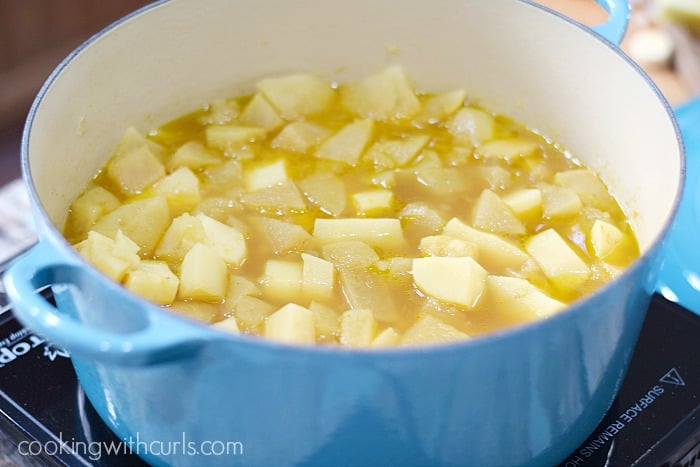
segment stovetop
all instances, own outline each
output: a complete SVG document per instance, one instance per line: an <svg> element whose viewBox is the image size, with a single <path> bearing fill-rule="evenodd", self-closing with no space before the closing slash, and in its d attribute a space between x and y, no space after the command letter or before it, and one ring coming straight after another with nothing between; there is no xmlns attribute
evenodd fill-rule
<svg viewBox="0 0 700 467"><path fill-rule="evenodd" d="M656 294L653 299L627 374L617 398L597 429L562 462L562 466L689 466L700 465L700 359L698 355L700 336L700 317ZM13 316L11 308L6 307L0 315L0 429L12 438L20 455L30 457L47 465L67 466L80 465L112 466L127 465L131 466L146 465L106 427L87 400L77 380L67 352L43 340L21 325ZM50 291L43 291L44 295L50 298Z"/></svg>

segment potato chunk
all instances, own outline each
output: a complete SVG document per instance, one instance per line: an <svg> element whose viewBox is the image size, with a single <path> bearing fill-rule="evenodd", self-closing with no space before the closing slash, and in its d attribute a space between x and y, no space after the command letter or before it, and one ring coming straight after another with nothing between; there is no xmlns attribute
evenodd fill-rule
<svg viewBox="0 0 700 467"><path fill-rule="evenodd" d="M374 347L389 347L396 346L400 342L401 336L393 327L389 327L378 333L369 346Z"/></svg>
<svg viewBox="0 0 700 467"><path fill-rule="evenodd" d="M269 303L257 297L251 296L242 296L234 303L234 314L239 325L245 331L249 331L258 332L268 316L275 312L277 308Z"/></svg>
<svg viewBox="0 0 700 467"><path fill-rule="evenodd" d="M228 280L228 270L224 259L212 248L202 243L197 243L188 251L183 260L180 273L180 285L178 294L179 298L215 302L221 301L225 297Z"/></svg>
<svg viewBox="0 0 700 467"><path fill-rule="evenodd" d="M327 244L322 247L323 257L334 264L338 269L351 269L358 268L365 269L371 266L379 260L379 256L371 246L364 242L353 240L344 241Z"/></svg>
<svg viewBox="0 0 700 467"><path fill-rule="evenodd" d="M585 203L589 203L593 206L603 209L608 209L614 205L615 201L609 193L605 185L596 173L588 169L574 169L570 170L558 172L554 176L555 184L572 189Z"/></svg>
<svg viewBox="0 0 700 467"><path fill-rule="evenodd" d="M500 273L504 272L509 269L518 269L528 260L529 256L518 247L496 235L480 231L465 224L455 217L448 222L443 231L443 233L466 241L477 245L479 249L479 259L480 263L491 272Z"/></svg>
<svg viewBox="0 0 700 467"><path fill-rule="evenodd" d="M335 98L335 94L329 83L314 75L308 74L295 74L286 76L264 79L257 83L257 87L277 110L282 118L290 120L323 112L332 104Z"/></svg>
<svg viewBox="0 0 700 467"><path fill-rule="evenodd" d="M479 145L493 138L494 134L495 122L493 116L481 110L473 108L465 108L460 110L447 122L446 127L454 136L458 141L465 142L475 145Z"/></svg>
<svg viewBox="0 0 700 467"><path fill-rule="evenodd" d="M199 181L195 174L187 167L181 167L160 180L153 185L153 190L158 194L165 196L172 214L176 215L194 208L201 199Z"/></svg>
<svg viewBox="0 0 700 467"><path fill-rule="evenodd" d="M314 344L316 335L314 314L308 309L294 303L289 303L278 310L266 318L265 323L265 336L274 340L287 343L304 344Z"/></svg>
<svg viewBox="0 0 700 467"><path fill-rule="evenodd" d="M189 250L197 243L204 243L206 238L204 229L199 219L187 213L183 213L172 221L155 250L155 255L159 258L172 262L181 261Z"/></svg>
<svg viewBox="0 0 700 467"><path fill-rule="evenodd" d="M214 125L206 127L205 132L206 141L208 146L225 151L237 149L246 144L263 139L266 135L265 129L259 127L238 125Z"/></svg>
<svg viewBox="0 0 700 467"><path fill-rule="evenodd" d="M389 323L395 322L400 316L399 311L393 297L392 290L388 279L372 271L354 268L350 269L339 269L339 274L344 295L351 308L364 309L371 310L377 320Z"/></svg>
<svg viewBox="0 0 700 467"><path fill-rule="evenodd" d="M413 135L400 139L384 139L376 142L367 150L362 159L372 161L375 166L388 167L386 168L402 167L412 161L420 152L430 139L428 135Z"/></svg>
<svg viewBox="0 0 700 467"><path fill-rule="evenodd" d="M327 214L336 217L342 214L346 207L346 202L347 198L345 184L339 177L329 172L317 171L301 180L299 186L311 203Z"/></svg>
<svg viewBox="0 0 700 467"><path fill-rule="evenodd" d="M311 243L313 237L303 228L296 224L272 218L262 217L257 217L251 219L253 225L271 247L272 251L276 254L288 253L301 251Z"/></svg>
<svg viewBox="0 0 700 467"><path fill-rule="evenodd" d="M471 257L425 257L413 259L412 274L417 287L426 294L444 302L456 304L468 308L473 308L477 303L484 289L487 271L482 267Z"/></svg>
<svg viewBox="0 0 700 467"><path fill-rule="evenodd" d="M431 315L427 314L418 318L414 324L404 333L400 340L400 345L417 345L443 343L464 340L470 338L467 334Z"/></svg>
<svg viewBox="0 0 700 467"><path fill-rule="evenodd" d="M471 257L478 260L478 245L449 235L435 235L421 238L418 248L420 252L425 256L460 257Z"/></svg>
<svg viewBox="0 0 700 467"><path fill-rule="evenodd" d="M164 261L143 260L127 273L125 280L125 286L134 292L158 304L165 305L173 303L176 297L179 285L179 280Z"/></svg>
<svg viewBox="0 0 700 467"><path fill-rule="evenodd" d="M370 345L375 336L377 329L377 322L371 310L363 309L352 309L344 312L341 316L340 323L341 327L340 340L341 345L351 347L366 346Z"/></svg>
<svg viewBox="0 0 700 467"><path fill-rule="evenodd" d="M136 266L140 262L140 257L138 256L139 246L132 241L119 230L114 239L108 237L96 231L89 231L87 239L79 243L75 247L79 253L105 275L118 282L120 282L131 268Z"/></svg>
<svg viewBox="0 0 700 467"><path fill-rule="evenodd" d="M233 227L222 223L202 213L198 213L196 216L200 221L204 231L205 237L205 243L216 251L227 264L236 267L241 266L247 255L247 247L245 238L242 233Z"/></svg>
<svg viewBox="0 0 700 467"><path fill-rule="evenodd" d="M625 234L615 226L607 222L598 219L593 224L589 236L591 248L596 257L601 259L605 259L613 255L617 249L625 241Z"/></svg>
<svg viewBox="0 0 700 467"><path fill-rule="evenodd" d="M338 132L328 138L319 146L315 152L315 156L324 159L331 159L351 165L355 165L362 155L366 147L371 140L374 126L373 120L366 119L357 121L349 124L340 129Z"/></svg>
<svg viewBox="0 0 700 467"><path fill-rule="evenodd" d="M264 96L258 93L254 95L250 101L246 106L240 116L241 122L250 126L262 128L267 131L273 131L280 127L285 123L275 109Z"/></svg>
<svg viewBox="0 0 700 467"><path fill-rule="evenodd" d="M228 317L220 321L212 324L213 327L222 331L223 331L235 334L239 334L240 332L238 324L235 317Z"/></svg>
<svg viewBox="0 0 700 467"><path fill-rule="evenodd" d="M543 197L543 217L546 219L562 219L574 216L580 213L583 208L582 202L576 192L568 188L564 187L543 184L541 188Z"/></svg>
<svg viewBox="0 0 700 467"><path fill-rule="evenodd" d="M566 307L564 303L550 297L525 279L505 276L488 276L486 280L486 293L491 301L500 313L509 316L510 320L517 322L524 322L548 316Z"/></svg>
<svg viewBox="0 0 700 467"><path fill-rule="evenodd" d="M394 203L394 193L389 190L370 190L356 193L352 195L352 200L357 214L363 216L372 216L384 214L391 211Z"/></svg>
<svg viewBox="0 0 700 467"><path fill-rule="evenodd" d="M330 131L323 127L309 122L301 121L295 121L286 125L274 139L270 145L274 148L278 148L299 153L305 153L325 139L330 135Z"/></svg>
<svg viewBox="0 0 700 467"><path fill-rule="evenodd" d="M313 236L321 242L326 243L348 240L360 240L374 247L387 248L397 248L403 244L404 239L400 221L394 218L357 218L329 219L317 218L314 223Z"/></svg>
<svg viewBox="0 0 700 467"><path fill-rule="evenodd" d="M416 118L419 121L429 123L436 123L445 119L456 111L464 102L466 95L464 90L458 89L451 91L445 92L433 95L426 101Z"/></svg>
<svg viewBox="0 0 700 467"><path fill-rule="evenodd" d="M140 254L146 256L152 254L163 234L170 224L171 218L167 201L164 196L154 196L154 197L139 199L122 205L113 211L105 215L94 225L93 229L110 237L114 236L118 230L122 230L124 234L130 238L141 247Z"/></svg>
<svg viewBox="0 0 700 467"><path fill-rule="evenodd" d="M491 140L479 146L477 150L482 157L501 159L508 161L518 158L534 156L539 149L539 145L535 141L518 138L510 138L508 139L497 139Z"/></svg>
<svg viewBox="0 0 700 467"><path fill-rule="evenodd" d="M244 172L244 177L246 190L250 192L279 185L290 180L287 169L287 162L283 159L279 159L273 162L249 168Z"/></svg>
<svg viewBox="0 0 700 467"><path fill-rule="evenodd" d="M332 297L336 280L335 273L335 268L333 263L306 253L302 253L302 291L305 297L314 300L326 300Z"/></svg>
<svg viewBox="0 0 700 467"><path fill-rule="evenodd" d="M189 141L179 147L171 157L167 160L167 167L168 171L172 172L180 168L185 167L192 169L197 169L214 166L222 163L221 158L209 150L204 145L197 141Z"/></svg>
<svg viewBox="0 0 700 467"><path fill-rule="evenodd" d="M539 265L548 279L563 290L572 290L579 286L589 278L591 271L586 264L559 234L556 230L550 228L531 237L525 244L525 249Z"/></svg>
<svg viewBox="0 0 700 467"><path fill-rule="evenodd" d="M541 190L534 188L524 188L510 193L502 198L505 203L515 214L518 218L523 219L532 220L540 217L542 213L543 199Z"/></svg>
<svg viewBox="0 0 700 467"><path fill-rule="evenodd" d="M262 283L265 296L275 300L294 301L301 297L303 273L303 266L301 261L291 261L274 259L270 259L265 264L263 275L261 282Z"/></svg>
<svg viewBox="0 0 700 467"><path fill-rule="evenodd" d="M102 187L98 186L87 191L72 203L70 209L70 214L68 218L68 230L72 231L76 237L82 237L87 233L102 216L115 209L120 205L119 199L110 192Z"/></svg>
<svg viewBox="0 0 700 467"><path fill-rule="evenodd" d="M288 180L276 185L243 194L240 201L248 208L260 211L272 210L273 212L282 211L286 212L293 211L304 211L307 207L303 197L296 185L292 180Z"/></svg>
<svg viewBox="0 0 700 467"><path fill-rule="evenodd" d="M363 117L370 117L377 120L386 120L412 118L421 110L420 103L411 86L408 79L400 67L389 67L383 71L347 85L341 89L342 106Z"/></svg>

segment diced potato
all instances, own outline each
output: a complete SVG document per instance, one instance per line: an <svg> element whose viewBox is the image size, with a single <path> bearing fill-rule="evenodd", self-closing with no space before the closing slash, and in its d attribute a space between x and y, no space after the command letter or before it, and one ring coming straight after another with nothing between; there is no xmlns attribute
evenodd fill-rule
<svg viewBox="0 0 700 467"><path fill-rule="evenodd" d="M187 167L181 167L175 171L160 180L153 185L153 189L156 193L166 197L170 211L174 215L187 211L195 207L201 199L199 185L199 181L195 174Z"/></svg>
<svg viewBox="0 0 700 467"><path fill-rule="evenodd" d="M235 334L239 334L240 332L237 322L235 318L231 316L226 318L221 321L212 324L212 328L213 327L222 331L229 332Z"/></svg>
<svg viewBox="0 0 700 467"><path fill-rule="evenodd" d="M589 235L590 245L594 255L601 259L605 259L613 255L617 249L625 240L625 234L615 226L607 222L600 220L596 220L593 224Z"/></svg>
<svg viewBox="0 0 700 467"><path fill-rule="evenodd" d="M322 243L337 242L347 240L360 240L374 247L387 248L397 248L404 244L404 239L400 221L394 218L355 218L329 219L317 218L314 223L313 236Z"/></svg>
<svg viewBox="0 0 700 467"><path fill-rule="evenodd" d="M215 166L222 163L220 158L199 142L195 141L189 141L179 147L171 157L167 160L167 167L168 171L172 172L181 167L187 167L191 169L197 169Z"/></svg>
<svg viewBox="0 0 700 467"><path fill-rule="evenodd" d="M355 165L359 160L372 137L374 125L373 120L367 119L353 122L345 126L333 135L326 139L315 151L315 156L324 159L329 159L339 161L351 165Z"/></svg>
<svg viewBox="0 0 700 467"><path fill-rule="evenodd" d="M276 307L257 297L245 295L239 298L234 305L234 314L239 325L244 331L258 331L267 317L276 311Z"/></svg>
<svg viewBox="0 0 700 467"><path fill-rule="evenodd" d="M459 305L471 309L477 304L484 288L487 271L482 267L471 257L424 257L414 259L413 263L412 272L416 286L427 295L442 301Z"/></svg>
<svg viewBox="0 0 700 467"><path fill-rule="evenodd" d="M121 282L131 267L135 267L139 263L140 259L138 255L139 247L127 237L118 231L115 240L95 231L88 231L87 239L75 245L78 252L101 272L115 281Z"/></svg>
<svg viewBox="0 0 700 467"><path fill-rule="evenodd" d="M424 256L457 257L471 257L478 260L478 245L449 235L434 235L421 238L418 248Z"/></svg>
<svg viewBox="0 0 700 467"><path fill-rule="evenodd" d="M182 260L187 252L196 244L205 242L206 238L204 229L199 219L187 213L183 213L172 221L155 250L155 255L159 258L172 262L178 262Z"/></svg>
<svg viewBox="0 0 700 467"><path fill-rule="evenodd" d="M524 322L548 316L562 309L566 306L563 302L550 297L538 288L525 279L505 276L488 276L486 280L486 293L489 298L500 314L508 316L512 322Z"/></svg>
<svg viewBox="0 0 700 467"><path fill-rule="evenodd" d="M316 326L317 339L321 341L333 341L340 336L340 321L339 314L332 308L315 301L312 301L309 308L314 314Z"/></svg>
<svg viewBox="0 0 700 467"><path fill-rule="evenodd" d="M502 190L507 188L512 183L512 174L506 169L497 165L487 165L478 167L478 171L480 175L492 190Z"/></svg>
<svg viewBox="0 0 700 467"><path fill-rule="evenodd" d="M413 160L429 141L430 137L427 135L412 135L401 139L385 139L375 142L366 152L363 157L364 160L371 161L377 166L381 166L391 168L404 166Z"/></svg>
<svg viewBox="0 0 700 467"><path fill-rule="evenodd" d="M212 323L218 319L219 315L219 309L217 305L212 303L177 300L171 305L170 309L175 312L188 318L207 323Z"/></svg>
<svg viewBox="0 0 700 467"><path fill-rule="evenodd" d="M332 133L329 130L319 125L303 121L296 121L290 123L284 127L271 143L271 147L278 148L299 153L305 153L325 139Z"/></svg>
<svg viewBox="0 0 700 467"><path fill-rule="evenodd" d="M507 139L497 139L491 140L479 146L477 150L480 155L487 158L494 158L509 161L517 158L528 157L535 155L539 149L539 145L535 141L518 138L511 138Z"/></svg>
<svg viewBox="0 0 700 467"><path fill-rule="evenodd" d="M81 238L87 233L102 216L118 207L120 203L117 197L107 190L98 186L89 190L74 201L71 205L68 220L67 230L73 232L76 237Z"/></svg>
<svg viewBox="0 0 700 467"><path fill-rule="evenodd" d="M146 260L141 261L127 273L125 280L125 286L134 292L158 304L165 305L173 303L176 297L179 285L179 280L176 275L172 272L166 263L162 261Z"/></svg>
<svg viewBox="0 0 700 467"><path fill-rule="evenodd" d="M256 283L250 280L245 277L233 274L230 274L226 292L225 301L230 304L234 304L241 298L246 296L257 297L262 296L262 290Z"/></svg>
<svg viewBox="0 0 700 467"><path fill-rule="evenodd" d="M400 345L417 345L443 343L469 339L467 334L429 314L425 314L417 319L415 323L404 333L400 340Z"/></svg>
<svg viewBox="0 0 700 467"><path fill-rule="evenodd" d="M438 233L445 226L445 221L440 213L433 208L422 202L414 202L406 204L399 214L399 218L406 229L410 229L421 235Z"/></svg>
<svg viewBox="0 0 700 467"><path fill-rule="evenodd" d="M247 254L246 240L242 233L230 226L222 223L202 213L198 213L196 216L200 221L204 231L205 237L205 243L216 251L227 264L237 267L241 265L246 258Z"/></svg>
<svg viewBox="0 0 700 467"><path fill-rule="evenodd" d="M282 118L289 120L320 113L326 110L334 102L335 94L329 83L314 75L308 74L295 74L281 77L264 79L257 83L257 87L278 111Z"/></svg>
<svg viewBox="0 0 700 467"><path fill-rule="evenodd" d="M366 309L371 310L377 320L390 323L396 321L400 316L399 311L394 301L391 288L387 279L372 271L354 268L355 269L338 269L344 296L352 309Z"/></svg>
<svg viewBox="0 0 700 467"><path fill-rule="evenodd" d="M271 218L261 217L251 218L253 224L272 249L275 254L299 252L309 245L312 240L312 236L299 225Z"/></svg>
<svg viewBox="0 0 700 467"><path fill-rule="evenodd" d="M284 260L270 259L265 264L262 281L264 295L274 300L294 301L301 297L303 274L303 266L301 261L288 261Z"/></svg>
<svg viewBox="0 0 700 467"><path fill-rule="evenodd" d="M332 263L339 269L351 269L358 268L365 269L373 265L379 258L374 249L365 242L354 240L348 240L324 245L322 249L323 257Z"/></svg>
<svg viewBox="0 0 700 467"><path fill-rule="evenodd" d="M493 116L481 110L473 108L465 108L460 110L447 122L446 127L455 137L458 141L465 142L475 145L480 145L493 138L495 129L495 122Z"/></svg>
<svg viewBox="0 0 700 467"><path fill-rule="evenodd" d="M143 145L126 153L116 156L108 163L106 170L107 178L123 193L129 195L139 194L146 188L158 180L165 176L165 168L158 158L154 155L147 145Z"/></svg>
<svg viewBox="0 0 700 467"><path fill-rule="evenodd" d="M294 303L289 303L278 310L266 318L265 323L265 336L274 340L287 343L304 344L314 344L316 335L314 314L308 309Z"/></svg>
<svg viewBox="0 0 700 467"><path fill-rule="evenodd" d="M387 213L392 210L394 202L394 195L392 191L388 190L370 190L356 193L352 195L352 201L355 208L356 214L363 216L373 216Z"/></svg>
<svg viewBox="0 0 700 467"><path fill-rule="evenodd" d="M216 302L220 301L225 297L228 280L228 271L225 261L216 250L202 243L196 243L187 253L183 259L180 274L180 284L178 297L185 300L189 299Z"/></svg>
<svg viewBox="0 0 700 467"><path fill-rule="evenodd" d="M259 189L242 195L241 201L245 207L255 210L273 210L273 212L284 211L304 211L307 207L303 197L296 185L293 181L288 180L277 185L266 188Z"/></svg>
<svg viewBox="0 0 700 467"><path fill-rule="evenodd" d="M145 145L152 153L158 157L161 155L163 148L158 144L150 140L142 133L134 127L128 127L125 131L114 152L114 157L116 158L140 148Z"/></svg>
<svg viewBox="0 0 700 467"><path fill-rule="evenodd" d="M347 85L341 89L342 106L363 117L368 117L378 120L386 120L412 118L421 110L420 103L408 79L400 67L390 67L380 72L367 77L361 80Z"/></svg>
<svg viewBox="0 0 700 467"><path fill-rule="evenodd" d="M220 196L207 197L200 202L196 209L191 212L196 213L201 213L225 223L233 225L242 232L247 234L250 233L250 229L247 229L242 221L238 220L240 225L236 225L236 217L244 213L245 208L239 200L242 195L236 190Z"/></svg>
<svg viewBox="0 0 700 467"><path fill-rule="evenodd" d="M447 196L465 191L469 187L462 173L454 167L446 167L444 168L430 168L418 170L416 174L418 182L425 187L431 192L440 196Z"/></svg>
<svg viewBox="0 0 700 467"><path fill-rule="evenodd" d="M280 127L284 124L284 120L280 116L275 109L265 97L259 93L254 95L244 109L240 116L241 122L250 126L262 128L267 131L273 131Z"/></svg>
<svg viewBox="0 0 700 467"><path fill-rule="evenodd" d="M335 266L330 262L323 259L303 252L301 256L303 264L302 271L302 291L305 297L314 300L326 300L332 297L336 280L335 273Z"/></svg>
<svg viewBox="0 0 700 467"><path fill-rule="evenodd" d="M274 162L259 166L247 169L244 173L245 186L247 191L250 192L265 188L272 187L290 180L287 170L285 159L279 159Z"/></svg>
<svg viewBox="0 0 700 467"><path fill-rule="evenodd" d="M492 273L502 273L509 269L518 269L528 260L529 256L518 247L496 235L480 231L465 224L455 217L447 223L442 233L470 242L477 245L479 250L479 262Z"/></svg>
<svg viewBox="0 0 700 467"><path fill-rule="evenodd" d="M207 168L204 174L210 183L208 188L223 187L227 188L236 187L241 187L243 179L243 171L241 161L237 160L228 160L216 166Z"/></svg>
<svg viewBox="0 0 700 467"><path fill-rule="evenodd" d="M378 324L371 310L365 309L351 309L346 311L341 315L340 322L341 327L340 338L341 345L351 347L367 346L371 344L376 334Z"/></svg>
<svg viewBox="0 0 700 467"><path fill-rule="evenodd" d="M311 203L319 208L325 213L334 217L342 214L346 206L346 192L345 185L341 179L332 173L327 172L317 171L300 181L299 186Z"/></svg>
<svg viewBox="0 0 700 467"><path fill-rule="evenodd" d="M396 346L399 342L401 338L400 334L392 327L388 327L382 331L374 338L370 344L371 347L389 347Z"/></svg>
<svg viewBox="0 0 700 467"><path fill-rule="evenodd" d="M554 182L558 185L569 188L576 192L583 202L599 208L607 209L614 205L615 201L610 194L605 185L596 173L588 169L574 169L570 170L557 172L554 176Z"/></svg>
<svg viewBox="0 0 700 467"><path fill-rule="evenodd" d="M429 123L437 123L445 119L456 111L459 107L463 105L466 95L465 91L461 89L445 92L433 95L425 102L422 108L416 117L418 121Z"/></svg>
<svg viewBox="0 0 700 467"><path fill-rule="evenodd" d="M234 150L244 145L263 139L266 135L265 129L259 127L236 125L212 125L205 128L205 138L208 146L225 151Z"/></svg>
<svg viewBox="0 0 700 467"><path fill-rule="evenodd" d="M482 191L475 204L472 211L473 223L474 227L497 234L516 235L524 235L526 231L525 227L508 206L497 194L487 189Z"/></svg>
<svg viewBox="0 0 700 467"><path fill-rule="evenodd" d="M572 190L568 188L553 185L543 184L541 188L543 199L543 217L546 219L561 219L574 216L580 213L583 208L583 204L577 194Z"/></svg>
<svg viewBox="0 0 700 467"><path fill-rule="evenodd" d="M396 183L395 173L394 170L383 170L385 171L377 172L373 173L370 180L371 184L375 186L380 187L387 189L395 187Z"/></svg>
<svg viewBox="0 0 700 467"><path fill-rule="evenodd" d="M591 271L586 264L559 234L556 230L550 228L531 237L525 244L525 249L539 265L547 277L558 287L564 290L572 290L579 286L589 278Z"/></svg>
<svg viewBox="0 0 700 467"><path fill-rule="evenodd" d="M166 198L162 196L139 199L122 205L113 211L105 215L94 225L93 229L110 237L114 236L118 230L122 230L124 234L130 238L137 244L141 246L140 254L145 257L151 255L163 234L170 224L171 218Z"/></svg>
<svg viewBox="0 0 700 467"><path fill-rule="evenodd" d="M543 196L541 190L534 188L523 188L510 193L502 197L505 203L520 219L529 220L537 219L542 215L543 205Z"/></svg>

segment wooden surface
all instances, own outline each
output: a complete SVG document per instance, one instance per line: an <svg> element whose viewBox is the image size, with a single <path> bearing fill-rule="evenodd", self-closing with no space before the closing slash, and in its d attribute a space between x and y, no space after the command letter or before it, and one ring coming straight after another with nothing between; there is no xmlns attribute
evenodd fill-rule
<svg viewBox="0 0 700 467"><path fill-rule="evenodd" d="M541 4L558 11L586 25L591 26L604 22L607 17L607 12L592 0L536 0ZM676 71L670 68L646 67L640 64L672 105L679 104L694 95L690 88L680 77ZM644 2L636 1L634 5L628 29L621 45L623 51L628 52L629 39L632 34L641 29L649 26L650 19L647 10L642 10Z"/></svg>

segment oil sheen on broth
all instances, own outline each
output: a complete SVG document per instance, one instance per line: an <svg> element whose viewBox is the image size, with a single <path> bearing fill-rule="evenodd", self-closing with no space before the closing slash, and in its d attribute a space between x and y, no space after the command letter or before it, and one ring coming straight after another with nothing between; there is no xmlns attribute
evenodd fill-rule
<svg viewBox="0 0 700 467"><path fill-rule="evenodd" d="M505 116L491 114L469 101L463 90L418 94L400 68L392 67L351 83L329 83L310 73L266 78L257 83L255 94L219 100L145 134L129 127L110 159L71 206L64 234L80 253L106 275L155 303L228 332L254 334L289 343L376 347L425 344L465 339L553 314L612 278L640 253L624 212L599 177L553 143Z"/></svg>

